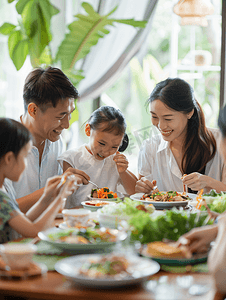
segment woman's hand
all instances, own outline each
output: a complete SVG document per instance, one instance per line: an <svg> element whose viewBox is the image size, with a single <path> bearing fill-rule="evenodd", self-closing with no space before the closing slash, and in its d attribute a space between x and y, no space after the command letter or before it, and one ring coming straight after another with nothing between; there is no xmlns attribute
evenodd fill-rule
<svg viewBox="0 0 226 300"><path fill-rule="evenodd" d="M125 172L127 170L129 163L125 155L121 153L118 150L117 152L113 159L115 161L119 174Z"/></svg>
<svg viewBox="0 0 226 300"><path fill-rule="evenodd" d="M142 177L141 179L136 182L136 184L135 189L136 193L142 193L149 194L153 189L156 185L156 180L153 180L152 182L147 179L148 178Z"/></svg>
<svg viewBox="0 0 226 300"><path fill-rule="evenodd" d="M188 185L187 186L194 191L198 191L208 186L208 176L201 174L197 172L193 172L193 173L187 175L183 177L182 181L184 185Z"/></svg>
<svg viewBox="0 0 226 300"><path fill-rule="evenodd" d="M217 225L206 225L206 226L199 228L195 228L193 229L189 232L181 236L178 241L178 244L186 244L183 242L187 240L187 245L190 252L193 253L195 252L200 253L206 252L209 248L210 247L210 243L216 238L218 232L218 228Z"/></svg>

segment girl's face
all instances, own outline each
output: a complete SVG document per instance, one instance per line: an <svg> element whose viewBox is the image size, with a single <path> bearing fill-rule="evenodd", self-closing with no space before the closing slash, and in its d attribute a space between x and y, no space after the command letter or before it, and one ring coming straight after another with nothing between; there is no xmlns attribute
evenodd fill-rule
<svg viewBox="0 0 226 300"><path fill-rule="evenodd" d="M90 133L89 148L90 152L94 155L96 159L101 160L102 160L107 157L116 153L122 142L124 134L119 135L115 135L114 132L107 132L101 131L104 129L104 125L103 128L97 129L99 130L90 129Z"/></svg>
<svg viewBox="0 0 226 300"><path fill-rule="evenodd" d="M161 101L160 100L156 100L151 103L150 104L150 111L153 125L157 127L161 134L164 140L167 141L171 142L177 139L181 140L183 142L186 136L187 129L188 119L190 119L193 114L193 111L187 114L174 110L171 109L167 106Z"/></svg>
<svg viewBox="0 0 226 300"><path fill-rule="evenodd" d="M15 156L12 162L11 176L10 180L14 181L18 181L25 168L27 165L27 158L28 154L30 151L32 146L32 142L30 140L20 151L16 159L16 157Z"/></svg>

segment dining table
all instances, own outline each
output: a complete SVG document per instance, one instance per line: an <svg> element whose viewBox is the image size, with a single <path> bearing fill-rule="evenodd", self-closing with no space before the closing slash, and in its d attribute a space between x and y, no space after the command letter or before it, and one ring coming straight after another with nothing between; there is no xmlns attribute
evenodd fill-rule
<svg viewBox="0 0 226 300"><path fill-rule="evenodd" d="M88 288L78 286L74 283L55 271L50 271L40 276L36 276L25 279L0 279L0 299L4 300L11 299L52 299L56 300L60 299L75 300L82 300L86 299L99 300L113 300L118 299L127 300L181 300L185 299L194 300L221 300L225 299L224 295L219 292L215 289L213 279L210 274L202 274L187 272L186 274L168 273L164 271L160 271L144 283L137 285L118 288L104 289ZM189 294L189 288L179 284L191 276L193 278L193 282L200 284L204 284L209 287L209 291L201 295L193 295Z"/></svg>
<svg viewBox="0 0 226 300"><path fill-rule="evenodd" d="M174 268L173 272L162 269L141 283L122 287L99 288L82 286L60 274L53 268L45 271L38 275L21 277L2 276L0 271L0 300L10 300L15 299L19 300L44 299L51 299L82 300L86 299L97 300L155 300L182 300L186 299L193 300L224 300L226 296L217 291L214 284L214 280L211 274L207 271L195 272L193 266L188 266L182 271L180 267ZM59 218L54 221L53 227L58 227L63 219ZM26 239L19 239L12 242L21 243Z"/></svg>

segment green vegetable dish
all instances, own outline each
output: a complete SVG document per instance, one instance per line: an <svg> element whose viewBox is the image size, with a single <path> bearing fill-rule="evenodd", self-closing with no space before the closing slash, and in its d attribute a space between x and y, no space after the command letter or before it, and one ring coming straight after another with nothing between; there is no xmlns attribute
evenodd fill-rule
<svg viewBox="0 0 226 300"><path fill-rule="evenodd" d="M226 192L216 193L216 191L215 190L211 190L210 193L206 194L204 194L202 198L205 199L206 202L208 207L211 209L209 210L219 213L223 213L226 209ZM205 211L206 209L206 208L203 204L201 207L201 211Z"/></svg>
<svg viewBox="0 0 226 300"><path fill-rule="evenodd" d="M136 215L129 220L129 224L131 225L131 241L138 241L142 244L144 244L156 241L161 241L165 239L176 241L178 240L180 236L188 232L193 228L211 224L214 222L210 221L208 215L204 215L199 213L193 213L189 211L179 210L174 208L171 210L167 210L164 215L157 216L156 218L152 218L147 214L140 215Z"/></svg>
<svg viewBox="0 0 226 300"><path fill-rule="evenodd" d="M117 238L117 234L112 230L103 228L99 229L96 229L89 228L85 229L82 229L78 230L74 229L64 230L50 234L49 233L48 238L52 241L59 243L81 244L95 244L109 242L116 242Z"/></svg>

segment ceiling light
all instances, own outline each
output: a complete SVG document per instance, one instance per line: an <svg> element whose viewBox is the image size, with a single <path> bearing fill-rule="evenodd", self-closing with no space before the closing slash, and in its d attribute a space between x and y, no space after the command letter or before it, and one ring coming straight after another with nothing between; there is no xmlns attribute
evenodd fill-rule
<svg viewBox="0 0 226 300"><path fill-rule="evenodd" d="M207 21L206 16L214 13L214 7L210 1L211 0L180 0L174 7L173 9L174 13L180 16L181 18L181 25L195 25L206 26L208 25Z"/></svg>

